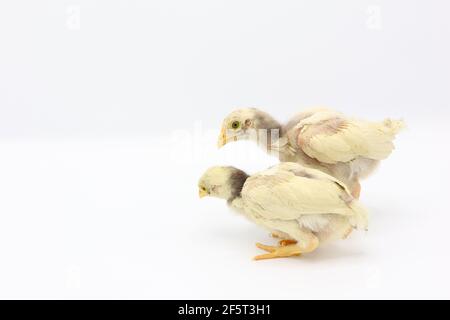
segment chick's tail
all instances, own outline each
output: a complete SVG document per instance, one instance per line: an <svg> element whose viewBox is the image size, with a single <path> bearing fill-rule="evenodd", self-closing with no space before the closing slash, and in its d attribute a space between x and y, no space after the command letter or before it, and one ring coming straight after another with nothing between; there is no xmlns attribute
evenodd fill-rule
<svg viewBox="0 0 450 320"><path fill-rule="evenodd" d="M383 131L386 133L391 134L389 135L394 136L397 134L403 129L406 127L406 123L402 120L398 120L386 119L383 122Z"/></svg>
<svg viewBox="0 0 450 320"><path fill-rule="evenodd" d="M351 222L352 226L357 228L358 229L368 230L368 214L366 209L362 206L358 200L353 200L349 205L352 211L353 211L353 215L350 219L350 224Z"/></svg>

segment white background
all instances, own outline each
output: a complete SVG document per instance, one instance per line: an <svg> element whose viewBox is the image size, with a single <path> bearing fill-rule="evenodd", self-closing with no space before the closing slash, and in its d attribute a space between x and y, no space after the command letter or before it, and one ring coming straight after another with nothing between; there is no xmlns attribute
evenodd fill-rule
<svg viewBox="0 0 450 320"><path fill-rule="evenodd" d="M364 1L210 1L204 0L178 1L109 0L31 1L2 1L0 5L0 298L264 298L268 299L353 298L450 298L449 166L450 42L449 2L445 1ZM378 120L388 117L406 119L409 128L398 136L394 153L363 186L361 199L371 212L370 231L353 234L349 240L334 243L304 257L255 262L250 259L260 253L254 242L272 243L266 232L230 211L222 200L197 198L197 179L209 165L231 164L253 173L277 162L250 143L238 142L217 151L215 144L222 117L237 107L256 105L283 121L304 108L324 104L355 117Z"/></svg>

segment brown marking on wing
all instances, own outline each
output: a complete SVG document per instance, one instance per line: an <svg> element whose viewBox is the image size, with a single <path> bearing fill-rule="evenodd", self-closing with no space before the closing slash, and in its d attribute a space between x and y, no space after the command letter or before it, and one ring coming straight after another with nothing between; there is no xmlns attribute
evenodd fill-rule
<svg viewBox="0 0 450 320"><path fill-rule="evenodd" d="M312 179L317 178L311 174L307 173L305 170L299 169L301 170L292 170L291 172L295 175L300 177L309 178L307 179Z"/></svg>
<svg viewBox="0 0 450 320"><path fill-rule="evenodd" d="M348 124L343 118L335 118L329 119L316 124L306 125L302 128L300 130L297 143L301 148L309 144L310 139L317 135L328 135L330 136L335 134L342 130L346 129Z"/></svg>

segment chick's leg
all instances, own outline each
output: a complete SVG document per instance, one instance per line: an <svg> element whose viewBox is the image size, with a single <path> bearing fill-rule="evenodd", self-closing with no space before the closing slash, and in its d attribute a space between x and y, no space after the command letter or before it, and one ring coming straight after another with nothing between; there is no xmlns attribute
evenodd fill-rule
<svg viewBox="0 0 450 320"><path fill-rule="evenodd" d="M285 240L280 241L280 246L269 246L258 243L255 245L259 248L268 252L268 253L257 256L253 259L258 260L296 256L302 255L300 254L314 251L319 246L319 240L313 233L308 230L299 227L297 222L291 221L275 222L271 221L270 223L275 224L278 229L291 235L300 241L297 245L297 240Z"/></svg>
<svg viewBox="0 0 450 320"><path fill-rule="evenodd" d="M291 238L288 234L278 231L274 231L269 235L273 238L280 239L278 243L279 243L279 246L286 246L292 244L296 244L297 242L297 241Z"/></svg>
<svg viewBox="0 0 450 320"><path fill-rule="evenodd" d="M305 246L303 246L296 244L291 244L277 247L273 246L269 246L258 243L255 243L257 247L268 252L267 254L257 255L259 256L254 257L254 260L258 260L278 258L283 258L288 257L299 256L303 253L313 252L317 247L319 243L317 237L313 240Z"/></svg>

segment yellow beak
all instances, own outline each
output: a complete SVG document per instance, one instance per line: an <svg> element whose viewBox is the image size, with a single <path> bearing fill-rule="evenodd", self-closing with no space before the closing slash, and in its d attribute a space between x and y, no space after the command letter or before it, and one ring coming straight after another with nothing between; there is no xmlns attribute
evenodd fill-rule
<svg viewBox="0 0 450 320"><path fill-rule="evenodd" d="M222 127L219 137L217 145L219 149L220 148L223 147L227 142L226 135L226 131L225 127Z"/></svg>
<svg viewBox="0 0 450 320"><path fill-rule="evenodd" d="M203 189L199 189L199 197L202 198L208 195L208 192L207 191Z"/></svg>
<svg viewBox="0 0 450 320"><path fill-rule="evenodd" d="M218 148L224 147L223 146L226 144L230 141L238 141L238 136L234 135L228 136L227 138L227 131L225 127L222 127L221 132L219 136L218 143L217 142Z"/></svg>

